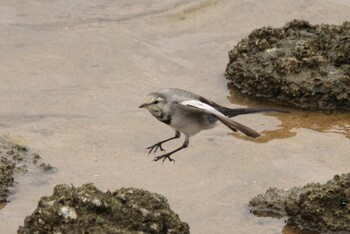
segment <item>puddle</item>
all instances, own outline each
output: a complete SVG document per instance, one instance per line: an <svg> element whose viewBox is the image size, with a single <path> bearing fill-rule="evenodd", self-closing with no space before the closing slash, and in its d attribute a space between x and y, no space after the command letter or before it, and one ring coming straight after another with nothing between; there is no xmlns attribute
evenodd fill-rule
<svg viewBox="0 0 350 234"><path fill-rule="evenodd" d="M308 230L302 230L298 227L294 225L288 224L283 228L282 233L283 234L320 234L319 232Z"/></svg>
<svg viewBox="0 0 350 234"><path fill-rule="evenodd" d="M295 130L301 128L309 129L323 133L334 133L341 134L350 139L350 113L343 113L338 111L333 113L327 113L323 111L311 111L295 109L296 108L285 107L254 97L249 96L245 94L240 93L236 87L229 83L228 88L231 94L228 98L232 103L249 107L266 107L281 108L290 111L290 114L272 113L267 113L267 115L276 117L281 123L276 130L265 130L261 132L262 137L256 139L236 134L231 134L235 137L258 143L265 143L275 139L281 139L290 138L297 135Z"/></svg>

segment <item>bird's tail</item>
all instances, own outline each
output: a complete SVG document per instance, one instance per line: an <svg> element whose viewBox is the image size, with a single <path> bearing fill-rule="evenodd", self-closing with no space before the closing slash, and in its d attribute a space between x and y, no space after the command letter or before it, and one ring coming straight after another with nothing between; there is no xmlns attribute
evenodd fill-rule
<svg viewBox="0 0 350 234"><path fill-rule="evenodd" d="M214 115L216 118L228 127L233 131L237 132L237 130L243 133L248 136L255 138L261 136L259 133L252 129L246 126L232 120L227 118L224 116L218 115Z"/></svg>
<svg viewBox="0 0 350 234"><path fill-rule="evenodd" d="M226 116L230 118L233 117L240 115L256 113L267 112L273 112L286 113L290 113L289 111L273 108L238 108L234 109L226 108L222 110L219 111L222 113Z"/></svg>

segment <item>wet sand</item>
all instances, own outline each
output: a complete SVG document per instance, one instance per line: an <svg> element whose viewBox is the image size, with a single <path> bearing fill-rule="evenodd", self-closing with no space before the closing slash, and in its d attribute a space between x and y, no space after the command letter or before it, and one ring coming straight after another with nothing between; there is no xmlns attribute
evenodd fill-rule
<svg viewBox="0 0 350 234"><path fill-rule="evenodd" d="M349 19L350 5L349 1L235 1L174 1L167 3L160 1L138 1L137 5L126 1L57 1L53 2L33 1L27 2L5 0L0 9L1 50L0 75L1 82L0 91L0 133L12 142L26 145L41 155L44 161L56 167L59 171L46 177L24 176L19 178L15 194L4 208L0 210L0 225L2 233L14 233L27 215L33 212L40 197L52 194L53 187L60 183L72 183L76 186L90 182L94 183L98 188L114 190L123 186L143 188L166 196L172 209L186 222L190 224L191 233L281 233L284 226L284 220L256 217L250 214L247 206L250 199L270 187L286 188L303 185L311 181L324 183L335 174L349 172L350 158L350 119L348 114L328 115L294 111L289 115L253 115L236 118L240 122L260 131L265 135L257 142L233 134L224 126L203 132L191 139L189 148L175 155L176 164L152 162L152 156L148 156L145 147L175 134L170 128L158 122L146 112L137 108L147 93L167 87L176 87L192 90L226 106L239 106L270 105L233 94L227 87L224 72L228 59L227 52L243 37L256 28L268 25L278 27L295 18L303 18L313 24L320 23L339 24ZM169 151L182 143L183 139L164 145ZM285 228L285 233L293 233L293 228Z"/></svg>

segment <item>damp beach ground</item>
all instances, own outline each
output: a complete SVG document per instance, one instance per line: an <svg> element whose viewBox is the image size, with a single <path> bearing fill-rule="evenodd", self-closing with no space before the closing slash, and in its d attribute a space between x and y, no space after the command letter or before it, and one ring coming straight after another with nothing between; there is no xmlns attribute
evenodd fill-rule
<svg viewBox="0 0 350 234"><path fill-rule="evenodd" d="M313 182L325 183L335 175L349 172L350 158L350 115L345 113L328 115L321 112L308 112L291 109L291 115L260 114L240 117L235 119L264 134L260 140L253 141L232 133L223 126L202 133L191 139L189 148L175 156L176 163L152 163L152 155L148 156L145 147L173 135L173 131L138 108L145 94L166 87L177 87L194 91L225 106L265 106L271 104L240 95L233 89L228 88L224 74L228 58L228 51L254 29L264 26L281 27L293 19L304 19L313 24L325 23L340 25L349 18L350 5L348 1L267 1L262 2L232 1L175 1L171 3L160 1L142 1L132 4L127 1L96 1L87 3L80 0L75 1L43 2L3 1L0 10L0 30L4 33L0 40L1 53L0 74L1 79L0 130L3 137L12 143L27 146L42 157L43 161L57 168L56 172L39 178L31 175L19 178L14 195L0 211L0 226L3 233L15 233L24 222L25 217L35 210L40 197L51 195L56 184L73 184L77 186L93 182L100 190L109 189L113 191L122 187L135 187L161 194L166 197L172 210L185 222L189 224L192 233L259 233L296 233L294 227L285 227L284 219L258 218L249 213L248 202L255 196L264 192L270 187L285 189ZM164 145L168 151L182 144L181 140Z"/></svg>

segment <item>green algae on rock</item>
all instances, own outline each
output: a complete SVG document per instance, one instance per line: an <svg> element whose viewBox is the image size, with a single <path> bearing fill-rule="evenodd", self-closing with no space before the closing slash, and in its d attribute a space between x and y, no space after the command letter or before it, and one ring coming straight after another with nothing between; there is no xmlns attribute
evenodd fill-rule
<svg viewBox="0 0 350 234"><path fill-rule="evenodd" d="M48 197L42 197L39 202L37 209L29 216L24 220L24 226L19 226L18 233L189 233L189 228L188 224L181 221L178 215L171 210L165 197L141 189L131 188L123 188L112 192L108 191L104 192L99 190L92 184L87 184L76 188L73 186L63 184L55 186L53 195Z"/></svg>
<svg viewBox="0 0 350 234"><path fill-rule="evenodd" d="M325 184L321 185L318 183L311 183L301 188L293 188L289 190L281 190L274 188L268 189L265 194L261 194L257 196L250 201L250 205L253 213L259 216L281 217L286 215L289 216L288 223L293 224L297 224L300 228L314 230L322 232L340 232L345 231L350 232L350 172L349 174L337 175Z"/></svg>
<svg viewBox="0 0 350 234"><path fill-rule="evenodd" d="M39 164L42 160L38 154L30 152L27 147L16 144L13 144L4 139L5 138L0 137L0 202L8 202L8 196L12 187L14 186L15 178L14 180L15 175L20 174L31 172L45 171L45 172L50 170L53 168L48 164L43 163Z"/></svg>
<svg viewBox="0 0 350 234"><path fill-rule="evenodd" d="M312 25L306 21L300 20L293 20L281 28L264 27L253 31L250 35L239 42L229 53L229 62L226 68L225 76L242 92L261 97L287 105L307 109L315 109L330 110L335 109L350 110L350 21L346 21L341 25Z"/></svg>

